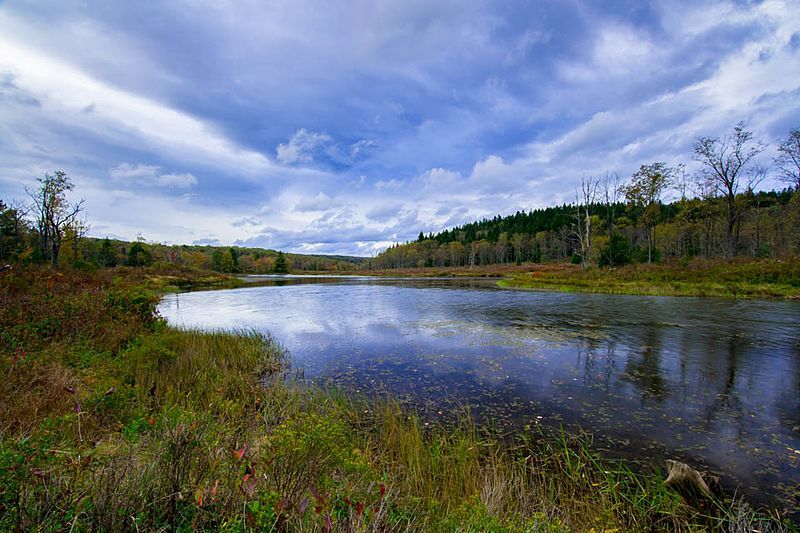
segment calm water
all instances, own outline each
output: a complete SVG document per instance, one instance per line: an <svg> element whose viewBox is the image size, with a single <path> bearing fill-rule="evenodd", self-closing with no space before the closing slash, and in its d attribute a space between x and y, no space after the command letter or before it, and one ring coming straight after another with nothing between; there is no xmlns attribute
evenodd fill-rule
<svg viewBox="0 0 800 533"><path fill-rule="evenodd" d="M254 328L271 332L290 352L294 366L303 367L306 377L361 393L389 393L417 407L428 422L447 416L458 406L467 406L482 420L514 428L532 424L580 426L594 434L599 448L644 462L654 462L670 456L720 473L729 489L737 485L754 499L798 512L800 503L800 302L596 295L498 290L491 281L338 279L293 278L269 286L168 295L158 308L172 325L210 329Z"/></svg>

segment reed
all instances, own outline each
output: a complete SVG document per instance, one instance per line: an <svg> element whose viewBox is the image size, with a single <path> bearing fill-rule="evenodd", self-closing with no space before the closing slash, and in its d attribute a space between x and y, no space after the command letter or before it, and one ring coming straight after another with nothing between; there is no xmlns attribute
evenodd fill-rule
<svg viewBox="0 0 800 533"><path fill-rule="evenodd" d="M76 288L70 280L33 277L16 281L27 289L3 286L3 326L14 330L3 338L0 389L7 401L0 411L0 529L134 531L176 529L307 531L536 531L750 529L781 531L792 527L778 518L751 509L741 500L721 501L703 510L692 509L664 487L662 471L635 472L592 451L590 436L535 428L518 435L499 435L476 426L467 412L448 424L429 425L391 399L359 399L282 377L290 367L287 355L272 338L254 332L210 333L172 329L152 317L152 297L137 283L93 281ZM41 329L52 318L65 327Z"/></svg>

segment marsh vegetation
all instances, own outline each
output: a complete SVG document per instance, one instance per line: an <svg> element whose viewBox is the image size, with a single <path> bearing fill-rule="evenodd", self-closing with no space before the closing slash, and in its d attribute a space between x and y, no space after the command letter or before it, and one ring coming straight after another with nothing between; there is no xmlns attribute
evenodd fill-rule
<svg viewBox="0 0 800 533"><path fill-rule="evenodd" d="M4 529L134 530L171 528L317 530L449 530L456 526L469 530L567 530L596 528L683 529L695 526L781 528L779 520L754 512L740 500L711 502L699 509L690 507L663 486L661 472L633 472L619 462L601 459L590 448L590 437L534 430L509 438L478 428L465 417L450 425L425 425L415 414L390 401L364 402L274 377L287 369L286 353L271 338L255 332L219 333L174 330L153 317L154 295L141 289L141 279L104 273L93 275L35 271L4 276L2 288L2 396L7 399L0 414L2 478L0 523Z"/></svg>

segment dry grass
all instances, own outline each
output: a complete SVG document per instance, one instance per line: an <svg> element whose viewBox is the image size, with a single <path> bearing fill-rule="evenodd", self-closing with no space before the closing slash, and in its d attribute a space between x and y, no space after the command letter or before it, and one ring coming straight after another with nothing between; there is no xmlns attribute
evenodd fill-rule
<svg viewBox="0 0 800 533"><path fill-rule="evenodd" d="M589 437L537 432L511 437L484 433L466 415L453 425L429 427L391 401L359 403L345 397L274 378L288 365L283 351L268 337L253 333L215 334L169 329L142 312L153 301L125 279L72 280L33 273L2 293L8 306L2 320L14 330L3 338L1 393L12 400L0 410L0 529L139 531L171 529L318 531L478 531L667 530L783 528L780 522L754 512L739 502L720 502L718 508L694 511L664 487L660 473L632 473L621 464L600 460L591 450ZM54 317L66 327L43 329L39 326ZM14 356L17 349L27 353L24 359Z"/></svg>
<svg viewBox="0 0 800 533"><path fill-rule="evenodd" d="M629 265L624 267L603 269L595 268L584 270L579 267L563 265L559 268L531 266L527 272L515 274L499 283L503 287L574 292L676 296L706 296L748 298L800 298L800 259L781 260L736 261L731 262L698 260L682 265Z"/></svg>

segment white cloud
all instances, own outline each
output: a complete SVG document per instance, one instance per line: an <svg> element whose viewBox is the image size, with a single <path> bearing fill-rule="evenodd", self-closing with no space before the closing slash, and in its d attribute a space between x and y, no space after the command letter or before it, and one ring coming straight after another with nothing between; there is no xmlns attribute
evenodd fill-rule
<svg viewBox="0 0 800 533"><path fill-rule="evenodd" d="M433 168L420 175L418 179L421 183L424 190L431 194L444 195L463 199L475 197L476 193L486 193L502 191L507 192L513 192L525 186L526 182L534 173L534 168L530 161L522 158L509 162L497 155L492 154L474 163L471 173L466 176L452 170L441 168Z"/></svg>
<svg viewBox="0 0 800 533"><path fill-rule="evenodd" d="M517 159L510 163L505 161L502 157L495 155L491 155L486 158L477 162L474 166L471 174L469 178L471 183L477 187L488 187L494 190L505 187L519 187L532 173L532 169L528 161L524 159Z"/></svg>
<svg viewBox="0 0 800 533"><path fill-rule="evenodd" d="M72 127L76 125L104 139L127 147L143 142L154 151L195 163L203 163L227 169L234 167L245 173L262 173L274 168L273 164L260 153L238 147L208 124L192 116L141 96L123 91L91 77L76 67L0 37L0 69L9 70L18 86L27 91L41 103L41 112L54 122L68 122ZM91 113L82 112L88 107L92 109Z"/></svg>
<svg viewBox="0 0 800 533"><path fill-rule="evenodd" d="M423 173L420 177L424 187L432 191L452 191L453 188L462 184L463 177L457 172L442 168L433 168Z"/></svg>
<svg viewBox="0 0 800 533"><path fill-rule="evenodd" d="M108 171L113 180L119 181L140 182L155 182L157 178L159 170L158 166L140 164L134 165L126 163L122 163Z"/></svg>
<svg viewBox="0 0 800 533"><path fill-rule="evenodd" d="M379 180L374 184L374 188L379 191L395 191L401 189L405 183L402 180L394 179L395 178L387 180Z"/></svg>
<svg viewBox="0 0 800 533"><path fill-rule="evenodd" d="M375 141L367 139L357 141L350 146L350 153L351 157L356 158L362 155L370 149L375 147L376 145Z"/></svg>
<svg viewBox="0 0 800 533"><path fill-rule="evenodd" d="M615 75L626 75L649 64L651 69L655 64L660 64L661 60L658 47L650 40L648 35L642 32L637 32L629 26L610 25L604 28L597 39L593 53L594 64L603 70Z"/></svg>
<svg viewBox="0 0 800 533"><path fill-rule="evenodd" d="M190 173L184 173L176 174L170 173L172 174L163 174L158 177L157 183L162 186L180 188L189 188L199 183L196 177Z"/></svg>
<svg viewBox="0 0 800 533"><path fill-rule="evenodd" d="M673 9L664 20L668 31L681 29L685 42L672 43L672 53L706 33L731 25L757 24L763 29L749 40L737 44L718 57L716 67L701 80L658 94L644 93L641 102L628 102L625 106L597 108L587 119L553 140L531 142L524 155L551 174L558 174L571 181L581 174L599 174L607 170L620 171L624 177L646 161L662 160L672 164L683 162L692 167L692 143L700 135L716 136L727 132L740 120L746 119L756 138L769 141L771 126L800 113L800 101L796 97L800 89L800 63L797 52L787 46L800 24L800 5L774 1L755 4L743 11L725 3L715 4L715 8ZM646 44L642 53L629 52L639 38L614 26L600 31L594 54L597 65L586 65L584 77L601 76L605 68L623 70L638 63L653 69L669 54L651 51L652 45ZM693 55L684 50L685 61L691 61ZM612 92L616 85L610 84L605 92Z"/></svg>
<svg viewBox="0 0 800 533"><path fill-rule="evenodd" d="M188 188L197 185L198 181L196 177L190 173L160 173L160 167L152 165L140 164L133 165L126 163L122 163L108 171L113 180L127 184L146 185L174 188Z"/></svg>
<svg viewBox="0 0 800 533"><path fill-rule="evenodd" d="M279 144L276 149L277 160L284 164L309 163L313 161L315 152L321 147L331 142L331 137L324 133L309 132L305 128L301 128L292 136L288 143Z"/></svg>
<svg viewBox="0 0 800 533"><path fill-rule="evenodd" d="M365 214L365 216L368 220L379 223L386 223L393 219L403 216L403 203L391 202L371 207Z"/></svg>
<svg viewBox="0 0 800 533"><path fill-rule="evenodd" d="M109 235L118 235L131 239L141 232L146 239L161 242L186 243L203 238L214 238L223 243L232 243L240 233L233 223L244 215L230 209L212 205L201 205L182 197L167 197L155 191L132 191L109 188L109 182L76 175L76 190L86 201L85 208L90 217L90 235L97 237Z"/></svg>
<svg viewBox="0 0 800 533"><path fill-rule="evenodd" d="M310 197L302 197L295 205L294 210L298 212L323 211L339 206L341 203L333 199L323 192L319 192L316 196Z"/></svg>

